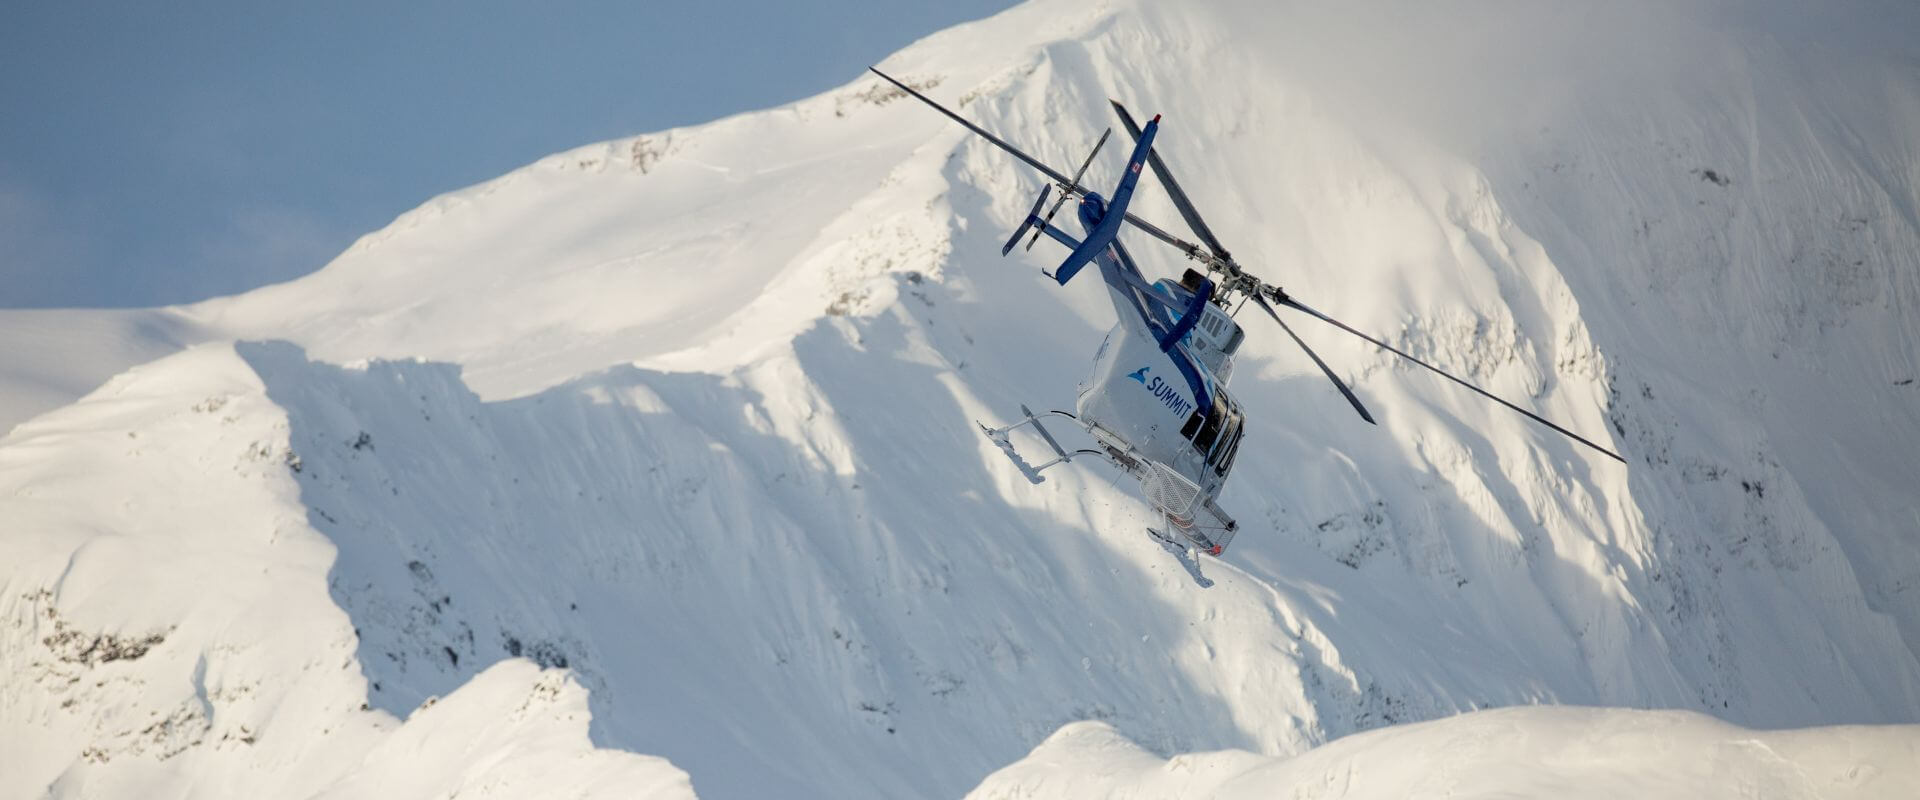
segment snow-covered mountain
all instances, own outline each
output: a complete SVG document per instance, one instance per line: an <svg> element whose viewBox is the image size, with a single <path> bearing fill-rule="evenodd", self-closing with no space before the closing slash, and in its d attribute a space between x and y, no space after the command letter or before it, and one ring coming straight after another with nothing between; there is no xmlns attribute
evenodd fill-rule
<svg viewBox="0 0 1920 800"><path fill-rule="evenodd" d="M0 312L0 388L0 749L0 796L445 796L449 795L1026 796L1062 791L1264 792L1365 764L1500 766L1501 735L1549 765L1485 790L1568 783L1594 764L1618 764L1614 781L1570 786L1613 795L1694 754L1737 775L1792 766L1810 782L1755 782L1764 791L1897 796L1920 780L1920 409L1920 68L1920 12L1895 2L1824 11L1779 3L1511 4L1035 3L916 42L883 67L1058 165L1073 163L1109 124L1108 95L1165 118L1158 146L1239 260L1323 311L1384 336L1624 452L1624 467L1305 319L1297 327L1381 418L1361 424L1305 358L1256 319L1234 383L1251 430L1223 502L1244 528L1202 590L1143 533L1147 509L1106 471L1061 470L1030 486L972 424L1007 420L1019 405L1065 407L1112 314L1094 285L1056 287L1037 272L1059 255L996 256L1039 184L1025 168L871 76L790 106L574 150L426 204L302 280L191 306L128 312ZM1403 792L1396 772L1317 786L1327 797ZM1541 703L1676 711L1520 709L1399 727L1486 708ZM1146 181L1134 210L1170 225L1178 216ZM1140 243L1149 270L1178 274L1176 254ZM1117 155L1095 167L1092 184L1114 181ZM1753 728L1872 725L1755 735Z"/></svg>
<svg viewBox="0 0 1920 800"><path fill-rule="evenodd" d="M1758 731L1728 724L1697 713L1536 706L1482 711L1435 721L1398 725L1351 736L1290 759L1233 751L1158 757L1098 721L1064 726L1025 759L993 775L968 796L977 798L1116 797L1201 797L1255 800L1281 796L1386 798L1439 797L1905 798L1920 794L1914 761L1919 755L1912 726L1870 726Z"/></svg>

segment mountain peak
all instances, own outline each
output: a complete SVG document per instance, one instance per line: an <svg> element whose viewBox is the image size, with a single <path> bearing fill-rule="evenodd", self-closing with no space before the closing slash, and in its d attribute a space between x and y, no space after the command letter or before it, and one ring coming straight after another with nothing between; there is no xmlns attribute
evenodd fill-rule
<svg viewBox="0 0 1920 800"><path fill-rule="evenodd" d="M1906 379L1920 373L1920 238L1909 132L1920 127L1910 45L1862 33L1856 49L1777 37L1784 11L1647 4L1630 10L1219 3L1174 6L1034 3L917 42L881 66L1052 165L1075 165L1110 122L1109 97L1166 114L1156 147L1241 263L1315 307L1620 450L1625 468L1310 320L1298 330L1380 418L1367 427L1278 332L1252 324L1232 388L1248 410L1247 440L1223 497L1244 526L1204 591L1142 531L1154 516L1115 475L1074 463L1033 486L979 433L1021 408L1066 408L1113 317L1098 287L1047 280L1060 252L997 255L1043 179L870 75L785 107L574 149L411 211L307 279L138 317L6 317L8 331L76 329L71 355L108 375L31 371L97 387L0 438L0 514L24 533L0 539L11 697L0 761L35 765L21 792L129 794L157 785L344 795L389 779L422 796L591 763L561 786L806 797L955 795L1033 752L982 790L1098 770L1219 780L1350 737L1363 757L1517 721L1544 735L1582 724L1568 709L1447 718L1491 707L1557 704L1673 709L1687 717L1594 712L1609 726L1677 720L1701 748L1742 736L1696 714L1763 728L1920 720L1920 613L1899 599L1920 572L1910 462L1920 431ZM1179 275L1180 254L1122 234L1150 275ZM1131 210L1172 230L1179 214L1146 179ZM1103 157L1086 181L1110 186L1123 166ZM1604 745L1570 735L1574 760Z"/></svg>

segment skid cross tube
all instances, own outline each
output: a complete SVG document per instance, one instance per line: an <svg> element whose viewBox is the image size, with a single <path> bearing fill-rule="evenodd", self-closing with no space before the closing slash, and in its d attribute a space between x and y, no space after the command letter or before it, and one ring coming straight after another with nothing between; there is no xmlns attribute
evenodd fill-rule
<svg viewBox="0 0 1920 800"><path fill-rule="evenodd" d="M1091 455L1111 459L1110 454L1102 450L1084 448L1072 451L1065 450L1051 434L1040 423L1041 417L1058 416L1080 422L1075 415L1062 411L1051 411L1036 415L1022 404L1021 410L1026 417L1014 423L1000 428L990 428L980 423L981 431L1002 450L1031 482L1037 484L1043 481L1039 473L1051 467L1068 462L1078 456ZM1013 445L1009 435L1011 431L1030 424L1057 456L1037 466L1028 465L1019 455Z"/></svg>

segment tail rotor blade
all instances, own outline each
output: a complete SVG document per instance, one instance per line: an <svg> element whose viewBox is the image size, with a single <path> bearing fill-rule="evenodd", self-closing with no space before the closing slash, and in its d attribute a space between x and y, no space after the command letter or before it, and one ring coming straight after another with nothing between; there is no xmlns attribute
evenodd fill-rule
<svg viewBox="0 0 1920 800"><path fill-rule="evenodd" d="M1423 367L1556 431L1580 443L1622 463L1627 463L1622 456L1534 413L1520 407L1454 375L1302 304L1290 297L1280 297L1279 302L1323 321ZM1267 307L1264 299L1256 295L1255 299L1261 301L1262 306Z"/></svg>
<svg viewBox="0 0 1920 800"><path fill-rule="evenodd" d="M1039 223L1039 229L1045 231L1045 223L1040 221L1036 215L1049 196L1054 186L1050 185L1045 185L1033 204L1029 212L1002 248L1002 255L1006 256L1017 243L1028 227Z"/></svg>
<svg viewBox="0 0 1920 800"><path fill-rule="evenodd" d="M1337 377L1326 363L1299 337L1291 329L1279 316L1263 296L1255 294L1251 296L1257 304L1270 315L1281 328L1288 334L1335 385L1364 420L1371 424L1377 424L1373 417L1344 382Z"/></svg>
<svg viewBox="0 0 1920 800"><path fill-rule="evenodd" d="M1063 193L1044 217L1041 224L1037 226L1033 235L1026 245L1025 249L1030 251L1039 238L1045 231L1051 220L1065 203L1073 196L1069 193Z"/></svg>

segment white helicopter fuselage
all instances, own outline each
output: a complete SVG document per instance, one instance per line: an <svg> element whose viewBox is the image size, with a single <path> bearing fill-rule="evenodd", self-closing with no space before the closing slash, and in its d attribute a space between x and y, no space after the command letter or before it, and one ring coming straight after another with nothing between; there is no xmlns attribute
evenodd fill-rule
<svg viewBox="0 0 1920 800"><path fill-rule="evenodd" d="M1116 242L1096 259L1118 318L1095 357L1091 371L1079 388L1075 416L1101 444L1118 455L1115 461L1141 479L1149 499L1184 525L1212 516L1213 527L1230 527L1232 522L1213 502L1230 473L1242 433L1243 414L1227 388L1235 353L1244 335L1237 324L1212 302L1201 305L1201 319L1170 348L1161 348L1160 339L1181 314L1167 310L1169 306L1186 307L1194 297L1191 290L1168 279L1147 285L1123 246ZM1174 481L1165 474L1169 470L1184 481Z"/></svg>
<svg viewBox="0 0 1920 800"><path fill-rule="evenodd" d="M1164 279L1149 284L1115 233L1117 214L1099 194L1089 193L1080 201L1080 217L1089 237L1084 242L1035 216L1046 197L1045 191L1002 252L1010 249L1031 225L1076 252L1052 277L1062 285L1093 264L1116 311L1116 322L1096 354L1090 375L1080 385L1074 413L1032 414L1008 427L981 429L1036 483L1042 470L1084 454L1099 454L1140 482L1143 496L1193 543L1218 556L1238 526L1214 501L1231 471L1243 431L1244 415L1227 388L1234 356L1244 336L1238 325L1212 300L1213 285L1191 269L1180 282ZM1068 452L1039 425L1040 416L1069 415L1097 441L1099 449ZM1012 429L1032 424L1059 457L1035 468L1021 459L1006 436Z"/></svg>
<svg viewBox="0 0 1920 800"><path fill-rule="evenodd" d="M1081 196L1077 211L1086 238L1076 238L1039 215L1053 186L1045 187L1001 251L1007 255L1030 230L1037 229L1072 251L1049 276L1063 287L1092 264L1104 284L1119 320L1096 357L1093 372L1080 389L1075 415L1057 411L1039 416L1022 406L1027 418L1004 428L981 428L1033 482L1040 482L1039 471L1084 454L1098 454L1140 481L1142 494L1188 542L1217 557L1231 540L1238 525L1213 502L1230 472L1242 433L1243 414L1225 386L1242 333L1214 301L1214 283L1190 269L1179 283L1165 280L1149 284L1117 236L1128 218L1126 209L1145 166L1160 122L1157 115L1139 132L1125 171L1110 200L1019 154ZM1070 415L1094 437L1100 448L1066 451L1039 423L1040 416ZM1009 431L1031 424L1058 457L1037 467L1026 464L1011 444ZM941 107L943 112L1013 153L1019 151ZM1171 551L1185 551L1174 539L1149 529Z"/></svg>

